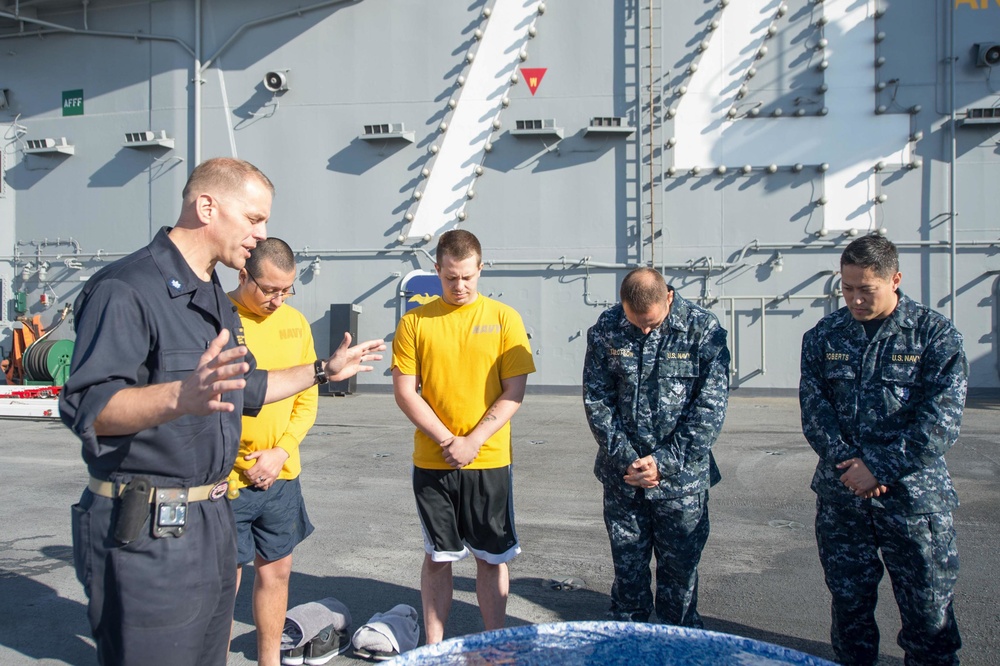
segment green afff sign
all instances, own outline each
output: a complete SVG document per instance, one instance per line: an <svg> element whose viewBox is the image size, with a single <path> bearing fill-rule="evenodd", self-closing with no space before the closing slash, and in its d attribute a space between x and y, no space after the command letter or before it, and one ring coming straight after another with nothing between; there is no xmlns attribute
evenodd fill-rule
<svg viewBox="0 0 1000 666"><path fill-rule="evenodd" d="M84 106L83 89L77 90L62 91L62 115L67 116L84 115Z"/></svg>

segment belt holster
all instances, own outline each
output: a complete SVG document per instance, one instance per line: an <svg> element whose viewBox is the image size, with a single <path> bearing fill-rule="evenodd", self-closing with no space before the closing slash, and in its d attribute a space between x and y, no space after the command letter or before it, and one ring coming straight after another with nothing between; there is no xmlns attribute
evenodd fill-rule
<svg viewBox="0 0 1000 666"><path fill-rule="evenodd" d="M120 497L115 523L114 536L115 540L122 544L127 544L139 537L149 515L149 509L151 482L146 477L136 477L127 484Z"/></svg>

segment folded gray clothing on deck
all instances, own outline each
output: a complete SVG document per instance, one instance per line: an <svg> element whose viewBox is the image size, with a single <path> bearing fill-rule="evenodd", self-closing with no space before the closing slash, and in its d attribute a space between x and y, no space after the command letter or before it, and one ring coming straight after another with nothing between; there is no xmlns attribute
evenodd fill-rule
<svg viewBox="0 0 1000 666"><path fill-rule="evenodd" d="M321 600L302 604L288 610L282 635L281 650L288 650L303 646L328 626L332 626L337 631L344 632L350 627L352 620L350 612L344 604L335 598L329 597Z"/></svg>
<svg viewBox="0 0 1000 666"><path fill-rule="evenodd" d="M391 654L395 653L400 654L416 647L419 639L418 612L410 605L400 604L384 613L377 613L354 633L352 643L355 649L375 653Z"/></svg>

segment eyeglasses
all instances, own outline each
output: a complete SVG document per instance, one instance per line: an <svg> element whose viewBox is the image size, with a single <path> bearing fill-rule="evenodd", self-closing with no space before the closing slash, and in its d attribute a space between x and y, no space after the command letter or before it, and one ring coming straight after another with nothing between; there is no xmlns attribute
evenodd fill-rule
<svg viewBox="0 0 1000 666"><path fill-rule="evenodd" d="M250 271L244 267L244 269L249 277L256 285L258 289L267 300L272 300L279 297L286 299L291 296L295 295L294 284L285 289L273 289L269 290L265 289Z"/></svg>

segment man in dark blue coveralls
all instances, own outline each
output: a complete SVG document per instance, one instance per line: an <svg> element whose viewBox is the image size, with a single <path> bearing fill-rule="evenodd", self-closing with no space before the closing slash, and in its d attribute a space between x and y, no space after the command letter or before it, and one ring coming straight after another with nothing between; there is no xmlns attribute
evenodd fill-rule
<svg viewBox="0 0 1000 666"><path fill-rule="evenodd" d="M60 396L61 418L79 436L91 479L72 515L74 565L89 599L89 617L101 664L221 665L226 662L235 595L236 544L234 520L226 495L226 479L237 457L242 414L254 414L262 404L282 399L328 379L343 379L372 368L361 363L380 359L381 339L350 347L349 335L330 359L277 371L256 370L256 363L243 344L241 324L214 270L218 263L240 270L259 239L264 239L273 193L272 183L253 165L236 159L216 158L196 167L184 188L181 213L175 227L161 229L148 246L102 269L90 279L75 304L76 341L70 376Z"/></svg>
<svg viewBox="0 0 1000 666"><path fill-rule="evenodd" d="M639 268L626 275L619 290L622 303L605 311L589 331L583 378L583 393L587 418L598 445L594 471L604 486L604 514L615 569L610 618L621 621L647 622L655 605L650 589L650 559L656 553L655 613L660 622L698 628L703 624L697 610L698 564L709 534L708 489L722 478L710 450L723 426L728 401L730 356L726 344L726 334L713 314L680 297L652 268Z"/></svg>
<svg viewBox="0 0 1000 666"><path fill-rule="evenodd" d="M841 255L841 275L845 307L823 318L802 340L800 398L804 435L820 458L811 485L817 496L816 539L832 602L831 642L840 662L849 666L875 664L879 654L879 632L874 618L878 586L884 570L888 570L903 625L897 638L908 666L958 664L957 652L961 644L952 604L959 566L952 512L958 501L943 456L958 438L967 388L968 367L961 336L949 320L910 299L898 289L901 279L896 248L888 239L873 234L853 241Z"/></svg>

